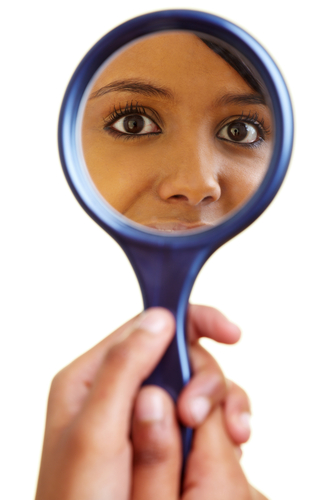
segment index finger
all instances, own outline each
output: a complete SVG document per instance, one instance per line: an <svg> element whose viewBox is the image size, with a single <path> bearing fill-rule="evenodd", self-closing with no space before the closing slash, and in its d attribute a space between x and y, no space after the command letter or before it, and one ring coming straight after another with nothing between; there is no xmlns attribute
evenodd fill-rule
<svg viewBox="0 0 334 500"><path fill-rule="evenodd" d="M59 372L53 379L49 396L48 407L48 428L54 427L60 430L67 426L80 410L91 389L97 374L101 366L108 351L128 335L138 320L138 316L136 316L109 335L89 350L77 358Z"/></svg>
<svg viewBox="0 0 334 500"><path fill-rule="evenodd" d="M241 331L239 327L227 319L221 312L214 308L201 305L194 305L190 304L188 312L188 321L187 334L189 342L193 343L201 337L205 337L210 338L218 342L228 344L234 344L240 339Z"/></svg>

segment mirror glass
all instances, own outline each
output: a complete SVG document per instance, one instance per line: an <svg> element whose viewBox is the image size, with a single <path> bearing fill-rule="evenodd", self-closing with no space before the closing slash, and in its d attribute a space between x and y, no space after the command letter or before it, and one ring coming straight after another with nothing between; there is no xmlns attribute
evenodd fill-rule
<svg viewBox="0 0 334 500"><path fill-rule="evenodd" d="M223 221L244 204L254 193L262 182L270 163L274 143L273 116L270 98L258 73L240 52L222 41L206 35L188 32L172 31L152 35L138 40L110 57L93 78L81 105L79 133L83 158L91 179L104 200L126 218L147 228L173 234L185 231L205 230Z"/></svg>

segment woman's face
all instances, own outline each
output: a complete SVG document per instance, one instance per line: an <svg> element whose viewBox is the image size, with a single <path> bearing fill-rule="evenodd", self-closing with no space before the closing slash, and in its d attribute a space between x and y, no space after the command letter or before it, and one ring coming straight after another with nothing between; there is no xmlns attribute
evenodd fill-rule
<svg viewBox="0 0 334 500"><path fill-rule="evenodd" d="M260 184L269 165L273 142L271 111L264 101L227 62L209 48L197 36L186 33L170 33L147 38L133 45L112 60L96 80L84 111L82 136L83 152L91 178L104 199L123 215L140 224L163 231L171 232L215 225L227 214L247 200Z"/></svg>

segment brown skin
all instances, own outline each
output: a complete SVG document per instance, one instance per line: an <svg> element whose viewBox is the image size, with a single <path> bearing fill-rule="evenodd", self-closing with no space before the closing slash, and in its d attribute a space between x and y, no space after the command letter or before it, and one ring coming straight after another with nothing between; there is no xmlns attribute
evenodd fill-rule
<svg viewBox="0 0 334 500"><path fill-rule="evenodd" d="M172 404L167 394L157 387L148 387L141 390L136 401L132 435L134 446L134 466L132 492L132 500L202 500L267 500L264 496L249 484L242 470L235 450L235 446L227 432L223 409L217 405L202 425L197 428L194 434L193 446L188 459L185 476L182 487L182 494L179 493L180 467L180 460L176 462L175 457L179 450L179 438L177 424ZM159 421L148 421L141 418L147 409L143 410L143 406L148 404L148 398L157 397L159 392L164 406L163 418Z"/></svg>
<svg viewBox="0 0 334 500"><path fill-rule="evenodd" d="M273 143L270 107L260 103L227 102L227 97L244 95L259 96L232 67L194 35L183 33L170 33L145 39L126 49L111 61L95 81L84 111L82 134L83 151L88 169L93 181L104 198L123 215L140 224L164 231L184 230L218 223L226 215L248 199L260 184L269 164ZM167 90L165 95L150 95L139 89L121 88L110 90L112 83L137 80ZM145 117L146 124L140 133L127 133L123 113L127 107L134 114ZM247 143L240 143L226 135L228 127L236 119L248 125Z"/></svg>
<svg viewBox="0 0 334 500"><path fill-rule="evenodd" d="M240 338L240 330L216 310L202 306L191 306L188 319L191 362L194 370L194 376L182 393L175 408L169 396L162 389L151 386L141 388L142 383L158 362L174 334L175 326L173 316L165 309L155 308L130 321L60 372L53 381L50 393L42 459L36 500L157 500L201 500L205 498L209 500L265 500L262 495L249 486L239 464L239 445L249 438L250 430L241 417L250 411L248 398L242 389L226 381L216 362L199 344L199 337L205 336L224 343L234 343ZM188 461L182 494L179 493L181 460L181 446L178 419L185 425L195 428L193 446ZM209 402L206 414L192 413L193 402L199 397Z"/></svg>

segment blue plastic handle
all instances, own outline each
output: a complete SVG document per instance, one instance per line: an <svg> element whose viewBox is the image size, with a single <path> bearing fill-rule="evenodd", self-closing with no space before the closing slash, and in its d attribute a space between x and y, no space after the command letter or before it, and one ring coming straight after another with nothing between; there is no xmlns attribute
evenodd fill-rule
<svg viewBox="0 0 334 500"><path fill-rule="evenodd" d="M138 246L132 243L124 245L126 248L126 252L137 275L141 289L145 309L158 306L167 308L175 316L176 328L175 336L156 368L144 383L144 385L156 385L161 387L169 393L176 403L180 393L189 381L191 374L187 345L186 326L188 301L193 283L201 267L207 258L208 248L204 247L180 249L175 250L168 248L153 248L149 246ZM183 469L191 446L192 430L181 425L181 431L183 454Z"/></svg>

